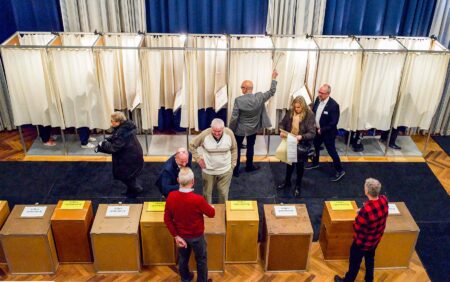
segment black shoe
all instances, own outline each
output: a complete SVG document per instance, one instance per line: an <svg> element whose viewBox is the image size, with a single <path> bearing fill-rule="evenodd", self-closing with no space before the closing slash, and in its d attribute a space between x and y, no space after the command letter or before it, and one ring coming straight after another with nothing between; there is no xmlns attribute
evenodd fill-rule
<svg viewBox="0 0 450 282"><path fill-rule="evenodd" d="M306 164L304 168L308 170L313 169L319 168L319 164L318 163L316 164L312 163L308 164L310 163Z"/></svg>
<svg viewBox="0 0 450 282"><path fill-rule="evenodd" d="M300 185L296 185L295 187L294 194L293 192L295 198L300 197L301 191L301 187Z"/></svg>
<svg viewBox="0 0 450 282"><path fill-rule="evenodd" d="M401 147L395 144L390 144L389 147L395 150L401 150Z"/></svg>
<svg viewBox="0 0 450 282"><path fill-rule="evenodd" d="M334 182L336 182L340 180L345 174L345 171L340 171L342 172L336 172L335 176L331 177L330 180Z"/></svg>
<svg viewBox="0 0 450 282"><path fill-rule="evenodd" d="M139 186L132 189L128 189L124 192L120 194L130 196L135 196L143 192L143 188Z"/></svg>
<svg viewBox="0 0 450 282"><path fill-rule="evenodd" d="M334 282L343 282L344 280L344 279L337 275L335 275L334 278Z"/></svg>
<svg viewBox="0 0 450 282"><path fill-rule="evenodd" d="M256 165L251 166L253 167L246 167L245 170L247 172L251 172L259 170L261 167Z"/></svg>
<svg viewBox="0 0 450 282"><path fill-rule="evenodd" d="M382 143L386 143L386 140L384 139L379 138L381 139L378 140Z"/></svg>
<svg viewBox="0 0 450 282"><path fill-rule="evenodd" d="M283 190L287 189L286 190L291 188L291 183L289 182L283 182L283 183L277 186L276 189L279 190Z"/></svg>

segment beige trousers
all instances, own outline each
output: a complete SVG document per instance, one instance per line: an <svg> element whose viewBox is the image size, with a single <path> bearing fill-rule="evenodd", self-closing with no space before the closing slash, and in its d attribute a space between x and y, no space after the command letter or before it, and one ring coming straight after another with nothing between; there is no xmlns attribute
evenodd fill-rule
<svg viewBox="0 0 450 282"><path fill-rule="evenodd" d="M212 194L214 186L216 186L218 191L219 197L218 203L222 204L229 199L228 198L229 189L233 173L233 168L230 168L230 170L220 175L211 175L207 174L202 171L203 187L203 195L209 204L212 204Z"/></svg>

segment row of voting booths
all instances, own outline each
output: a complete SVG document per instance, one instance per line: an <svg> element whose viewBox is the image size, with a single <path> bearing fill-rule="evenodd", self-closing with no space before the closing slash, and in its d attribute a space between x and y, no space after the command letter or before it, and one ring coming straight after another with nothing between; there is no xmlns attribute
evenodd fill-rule
<svg viewBox="0 0 450 282"><path fill-rule="evenodd" d="M279 142L271 133L276 131L283 112L289 108L293 96L302 95L309 102L313 101L320 86L327 82L332 88L332 96L340 105L341 116L338 127L350 131L376 129L387 130L401 126L428 130L442 94L450 55L448 50L433 38L397 37L285 36L233 35L85 33L31 33L17 32L0 46L8 85L15 126L30 124L63 128L78 127L105 130L110 127L109 116L115 109L130 112L141 131L146 134L146 151L149 155L153 130L161 121L160 109L180 111L180 127L186 128L186 143L192 133L208 127L210 123L204 110L211 109L216 113L226 110L228 121L236 98L241 94L240 84L244 80L253 80L255 92L269 90L272 70L277 69L279 73L276 95L266 105L273 126L265 137L268 155L271 140Z"/></svg>
<svg viewBox="0 0 450 282"><path fill-rule="evenodd" d="M102 273L140 272L142 265L175 265L177 258L176 243L163 222L165 202L145 202L141 204L99 204L95 218L91 201L59 201L57 205L16 205L11 212L6 201L0 201L0 238L1 242L0 255L0 262L8 264L9 271L13 274L51 274L57 271L59 263L93 263L96 271ZM284 205L268 204L263 206L263 215L259 215L257 201L227 201L226 204L215 204L216 216L213 218L205 218L205 237L207 242L208 264L209 272L224 272L224 263L258 263L261 256L266 271L308 271L313 237L313 230L305 203ZM403 202L390 203L386 230L377 250L375 260L375 268L407 268L415 247L419 232L419 228ZM326 201L324 205L319 241L324 260L348 260L352 239L352 225L358 208L354 201ZM263 218L263 241L258 243L259 219ZM190 266L195 269L195 258L191 256Z"/></svg>

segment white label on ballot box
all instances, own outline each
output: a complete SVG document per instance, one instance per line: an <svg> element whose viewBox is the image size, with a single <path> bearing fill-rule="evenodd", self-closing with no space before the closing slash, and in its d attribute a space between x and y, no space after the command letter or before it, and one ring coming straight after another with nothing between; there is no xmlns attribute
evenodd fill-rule
<svg viewBox="0 0 450 282"><path fill-rule="evenodd" d="M388 210L388 214L395 215L400 215L400 212L397 207L394 203L389 203L388 205L389 209Z"/></svg>
<svg viewBox="0 0 450 282"><path fill-rule="evenodd" d="M107 209L105 217L127 217L129 214L129 207L131 206L108 206Z"/></svg>
<svg viewBox="0 0 450 282"><path fill-rule="evenodd" d="M25 207L22 212L21 217L26 218L43 217L47 208L46 206L28 206L30 207Z"/></svg>
<svg viewBox="0 0 450 282"><path fill-rule="evenodd" d="M276 217L280 217L287 216L285 217L292 216L297 216L297 211L295 207L296 206L274 206L275 214Z"/></svg>

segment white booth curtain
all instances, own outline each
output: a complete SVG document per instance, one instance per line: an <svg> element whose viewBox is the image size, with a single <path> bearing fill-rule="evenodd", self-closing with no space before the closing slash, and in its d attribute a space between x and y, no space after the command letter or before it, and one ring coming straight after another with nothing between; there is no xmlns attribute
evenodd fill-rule
<svg viewBox="0 0 450 282"><path fill-rule="evenodd" d="M67 32L92 32L96 31L103 32L131 32L146 31L146 21L145 0L60 0L61 11L64 29Z"/></svg>
<svg viewBox="0 0 450 282"><path fill-rule="evenodd" d="M144 48L140 50L143 89L142 96L142 123L143 129L150 129L158 125L158 110L163 107L166 109L174 109L176 95L183 96L178 100L184 100L185 83L183 83L184 69L184 50L168 50L146 49ZM145 47L153 47L184 48L185 37L178 35L166 35L162 36L156 35L147 35L145 38Z"/></svg>
<svg viewBox="0 0 450 282"><path fill-rule="evenodd" d="M106 129L110 128L109 117L114 109L109 107L110 103L106 97L101 95L97 77L97 70L93 53L92 48L82 48L85 47L92 47L98 38L97 35L64 34L60 36L63 46L72 46L77 48L55 48L49 49L50 61L55 88L60 99L64 113L65 125L68 127L85 127L102 129Z"/></svg>
<svg viewBox="0 0 450 282"><path fill-rule="evenodd" d="M49 72L49 63L45 47L54 37L54 35L48 34L28 34L21 36L19 35L19 44L31 46L28 48L2 48L2 54L11 102L12 111L14 116L14 125L19 126L25 124L30 124L59 127L64 128L64 122L60 103L53 88L52 79Z"/></svg>
<svg viewBox="0 0 450 282"><path fill-rule="evenodd" d="M286 35L298 35L313 34L318 35L322 34L324 22L326 4L326 0L269 0L266 30L268 34L279 35L283 34Z"/></svg>
<svg viewBox="0 0 450 282"><path fill-rule="evenodd" d="M121 110L127 109L132 110L140 104L142 99L142 88L138 47L139 47L142 39L142 35L129 35L109 34L102 37L104 46L121 47L134 47L137 49L113 49L103 48L94 50L96 55L100 87L102 94L108 96L108 100L113 100L113 108Z"/></svg>
<svg viewBox="0 0 450 282"><path fill-rule="evenodd" d="M298 92L307 85L308 60L310 53L315 53L317 56L318 51L275 51L273 63L279 74L277 78L277 91L275 97L273 98L276 109L290 109L293 94ZM312 39L307 39L304 37L275 37L273 40L275 48L296 49L317 49L317 47ZM311 88L306 87L312 99Z"/></svg>
<svg viewBox="0 0 450 282"><path fill-rule="evenodd" d="M357 130L364 130L374 128L382 130L389 130L391 125L392 117L395 106L402 73L403 66L406 55L403 48L395 39L385 38L361 38L360 42L364 49L377 49L377 52L371 51L364 52L361 78L361 90L359 108L353 112L358 112Z"/></svg>
<svg viewBox="0 0 450 282"><path fill-rule="evenodd" d="M272 51L256 50L241 51L237 50L231 50L230 60L229 97L227 116L227 120L230 120L235 98L243 94L240 87L243 80L251 80L253 83L253 93L268 91L270 89L272 69ZM273 48L272 40L268 37L231 37L230 48ZM272 99L266 103L269 116L273 126L276 124L276 106Z"/></svg>
<svg viewBox="0 0 450 282"><path fill-rule="evenodd" d="M337 101L340 106L340 119L338 124L338 128L343 128L347 130L356 130L357 113L354 105L359 105L362 53L362 49L355 39L347 38L316 38L315 40L321 49L347 49L348 51L333 50L320 52L320 56L316 82L316 93L323 84L329 84L331 87L331 97Z"/></svg>
<svg viewBox="0 0 450 282"><path fill-rule="evenodd" d="M188 46L195 48L209 48L209 50L204 50L186 51L185 57L186 65L186 102L184 103L181 118L181 127L194 128L199 131L198 114L199 109L216 108L216 93L222 90L226 92L227 80L227 41L225 37L214 37L194 36L188 38ZM223 50L214 50L216 49L225 49Z"/></svg>
<svg viewBox="0 0 450 282"><path fill-rule="evenodd" d="M400 98L394 122L394 127L400 126L415 127L428 130L441 97L445 82L446 73L450 55L445 53L445 49L440 46L440 44L430 39L400 39L401 43L408 49L416 52L408 52L402 81L400 89ZM440 53L427 53L423 51L443 51Z"/></svg>

